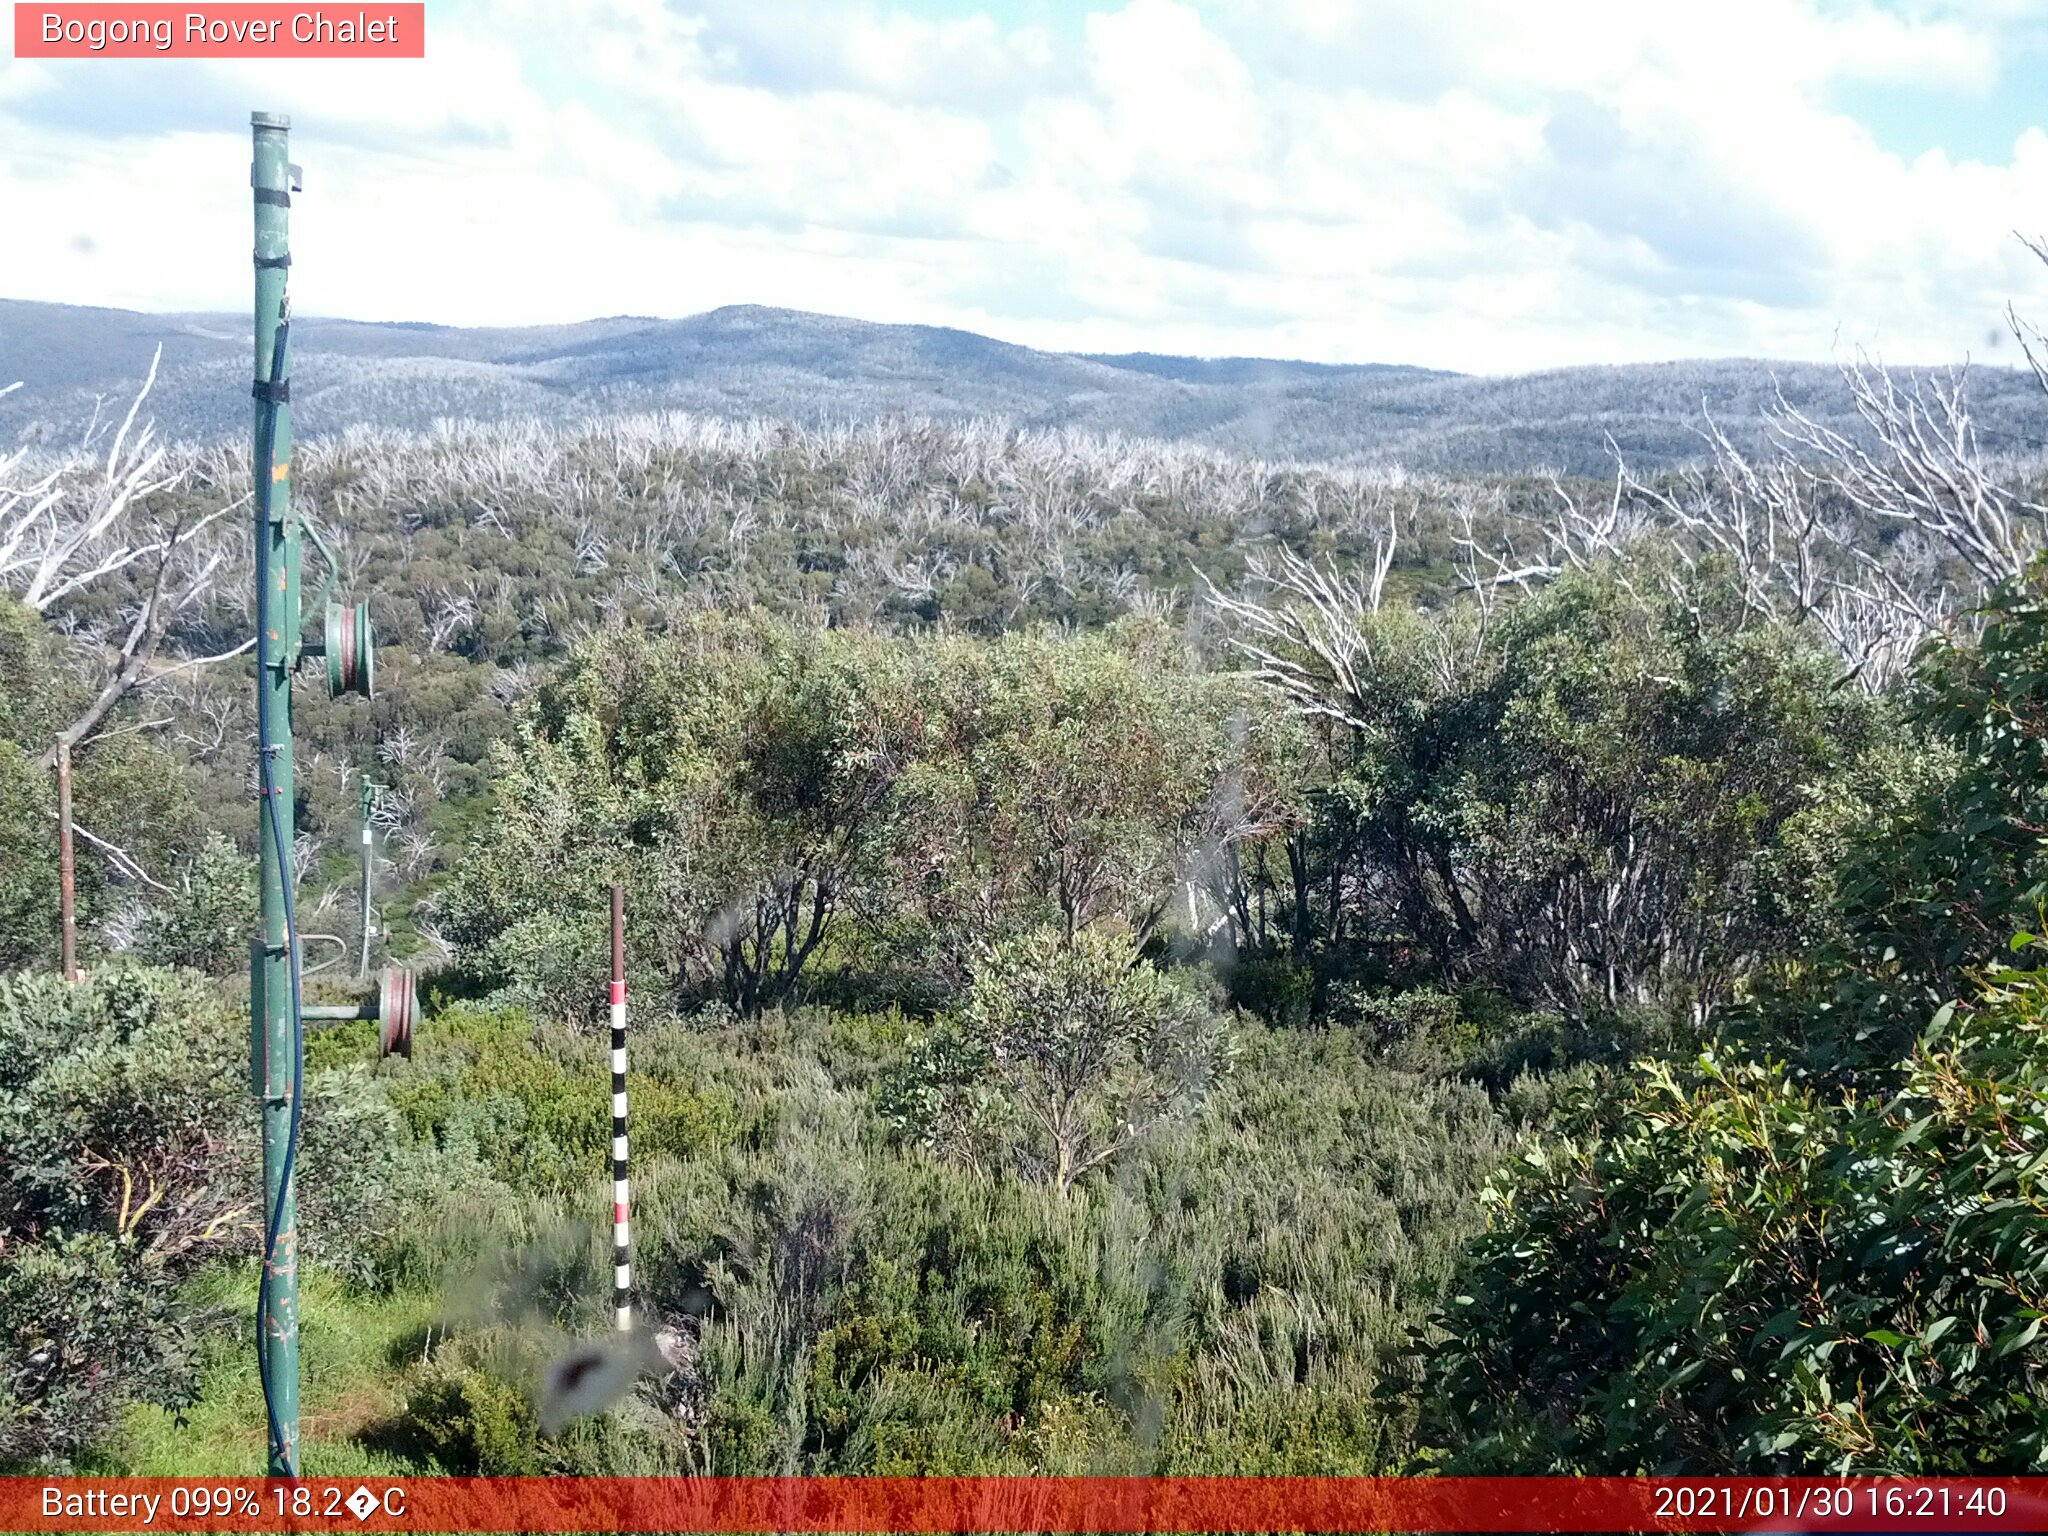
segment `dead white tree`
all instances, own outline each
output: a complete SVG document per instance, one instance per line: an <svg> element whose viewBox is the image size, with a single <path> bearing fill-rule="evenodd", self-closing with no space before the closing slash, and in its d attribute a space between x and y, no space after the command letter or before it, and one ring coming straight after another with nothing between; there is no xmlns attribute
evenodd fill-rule
<svg viewBox="0 0 2048 1536"><path fill-rule="evenodd" d="M1329 718L1354 729L1367 729L1366 686L1375 655L1367 618L1378 612L1398 541L1398 527L1390 514L1369 569L1346 574L1334 563L1309 562L1284 547L1254 554L1248 562L1249 584L1260 596L1240 597L1225 593L1199 571L1211 604L1230 622L1230 644L1248 664L1251 677L1278 690L1307 715Z"/></svg>
<svg viewBox="0 0 2048 1536"><path fill-rule="evenodd" d="M89 699L57 732L39 762L58 774L61 923L67 976L73 974L74 935L72 838L75 831L107 853L118 875L154 884L126 854L75 826L71 813L70 770L72 752L92 738L117 707L158 671L175 671L240 654L247 644L213 657L192 658L171 669L153 669L158 649L174 621L212 602L229 547L215 526L237 503L200 512L188 497L164 497L183 488L195 460L175 457L156 439L153 422L137 420L155 383L162 353L159 346L143 382L101 456L97 417L76 451L53 460L32 456L25 448L0 457L0 588L46 619L73 618L69 607L88 593L113 588L122 594L110 621L70 625L96 683Z"/></svg>
<svg viewBox="0 0 2048 1536"><path fill-rule="evenodd" d="M1973 423L1962 371L1903 378L1861 356L1840 371L1863 432L1854 438L1777 395L1766 416L1772 445L1760 455L1744 454L1710 415L1701 431L1705 462L1655 477L1639 474L1615 451L1614 487L1603 505L1586 505L1555 481L1556 513L1543 530L1541 555L1525 556L1507 539L1488 549L1468 535L1461 542L1466 589L1486 598L1499 587L1529 587L1600 559L1655 545L1667 556L1662 580L1682 602L1695 598L1707 563L1734 582L1746 607L1762 617L1816 627L1844 660L1843 680L1878 692L1900 677L1926 638L1949 629L1999 585L2018 579L2048 542L2048 507L2009 483L2010 467L1982 449ZM2010 317L2044 393L2048 384L2037 333Z"/></svg>
<svg viewBox="0 0 2048 1536"><path fill-rule="evenodd" d="M242 502L200 511L182 496L164 506L159 494L181 489L192 466L175 460L155 438L153 423L136 421L156 380L161 348L102 459L82 451L46 464L33 463L25 449L0 458L0 586L39 614L50 617L88 590L115 583L126 590L112 624L80 635L97 650L99 685L86 705L59 732L41 763L53 768L61 751L79 746L148 677L171 670L152 667L157 651L173 622L213 601L230 548L214 525ZM177 665L184 668L242 653L247 643L217 657L192 658Z"/></svg>
<svg viewBox="0 0 2048 1536"><path fill-rule="evenodd" d="M1710 415L1701 430L1704 461L1665 475L1636 473L1610 440L1616 471L1608 494L1587 500L1554 478L1553 511L1539 523L1534 553L1503 533L1482 534L1469 501L1453 504L1462 526L1453 541L1457 588L1475 604L1481 638L1502 595L1533 588L1573 570L1651 548L1664 558L1649 565L1671 594L1698 614L1707 571L1734 582L1745 607L1760 617L1817 629L1844 661L1842 681L1879 692L1902 674L1926 638L1958 627L1994 588L2020 578L2048 544L2048 505L2021 488L2010 464L1982 450L1961 371L1901 376L1861 355L1842 369L1843 384L1863 431L1852 437L1777 394L1767 414L1771 446L1759 455L1744 454ZM1357 724L1358 662L1371 663L1361 618L1376 611L1392 545L1383 541L1370 572L1317 567L1285 551L1252 565L1249 597L1208 590L1212 604L1231 622L1232 644L1263 679L1308 713ZM2048 395L2048 336L2008 309L2007 318L2035 379ZM2028 240L2028 248L2048 265L2048 243Z"/></svg>
<svg viewBox="0 0 2048 1536"><path fill-rule="evenodd" d="M21 601L41 614L100 578L144 561L180 536L155 524L140 525L129 514L139 501L178 482L179 473L166 467L166 450L154 441L153 424L135 427L135 419L155 380L160 350L107 452L103 467L95 463L87 474L80 455L50 463L39 477L31 472L26 448L0 459L0 577Z"/></svg>
<svg viewBox="0 0 2048 1536"><path fill-rule="evenodd" d="M1981 450L1961 371L1902 380L1881 364L1860 357L1842 369L1843 382L1865 431L1860 440L1826 424L1778 395L1768 417L1775 439L1768 454L1752 460L1737 450L1717 425L1708 422L1712 466L1654 484L1624 470L1617 476L1635 499L1663 515L1662 532L1683 555L1717 553L1757 613L1819 628L1844 660L1847 679L1875 692L1899 677L1925 639L1948 628L2000 585L2019 579L2044 545L2048 508L2007 483L2008 466ZM2014 330L2026 346L2030 335L2015 317Z"/></svg>

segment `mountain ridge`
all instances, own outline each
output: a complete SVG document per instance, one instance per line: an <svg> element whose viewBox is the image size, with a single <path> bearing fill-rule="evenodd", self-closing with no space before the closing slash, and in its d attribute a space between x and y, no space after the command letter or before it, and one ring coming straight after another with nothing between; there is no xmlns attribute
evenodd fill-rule
<svg viewBox="0 0 2048 1536"><path fill-rule="evenodd" d="M624 411L666 409L826 424L888 416L995 417L1029 428L1064 427L1193 443L1267 458L1389 462L1433 471L1604 473L1610 465L1609 439L1637 466L1653 470L1700 456L1703 410L1749 449L1762 445L1765 411L1778 393L1841 431L1860 428L1838 371L1830 365L1735 358L1564 368L1501 377L1408 365L1164 354L1050 352L952 327L880 322L758 305L732 305L681 318L612 316L547 326L475 327L303 317L293 321L295 431L310 436L358 424L417 429L443 418L583 420ZM90 419L96 395L111 403L135 389L157 344L165 351L151 410L168 437L230 437L246 429L249 322L240 316L0 300L0 387L19 379L26 387L0 398L0 443L64 441ZM1989 434L2039 446L2040 391L2022 370L1977 368L1972 399Z"/></svg>

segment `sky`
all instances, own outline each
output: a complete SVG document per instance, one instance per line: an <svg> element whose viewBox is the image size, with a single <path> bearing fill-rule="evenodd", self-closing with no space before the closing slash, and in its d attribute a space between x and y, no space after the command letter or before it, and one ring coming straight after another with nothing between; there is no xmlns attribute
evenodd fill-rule
<svg viewBox="0 0 2048 1536"><path fill-rule="evenodd" d="M1834 359L1864 347L1889 362L2020 361L2002 322L2006 302L2048 321L2048 272L2015 235L2048 235L2048 0L1079 0L720 0L662 5L658 0L429 0L424 61L0 60L0 296L156 310L241 310L249 296L248 111L287 111L307 187L293 208L294 306L302 314L508 326L623 314L680 316L740 302L965 328L1036 347L1408 363L1486 373L1699 356Z"/></svg>

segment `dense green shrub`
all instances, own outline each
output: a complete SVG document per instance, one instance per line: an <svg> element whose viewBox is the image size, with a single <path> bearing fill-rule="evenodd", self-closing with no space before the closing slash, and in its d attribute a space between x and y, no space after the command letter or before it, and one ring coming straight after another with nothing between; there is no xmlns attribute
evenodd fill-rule
<svg viewBox="0 0 2048 1536"><path fill-rule="evenodd" d="M978 969L958 1009L940 1028L916 1042L890 1085L884 1113L926 1147L963 1157L975 1166L1017 1170L1049 1184L1062 1195L1172 1117L1199 1108L1228 1069L1232 1051L1228 1028L1200 987L1131 958L1127 939L1086 928L1070 938L1052 929L997 945Z"/></svg>
<svg viewBox="0 0 2048 1536"><path fill-rule="evenodd" d="M542 1333L602 1332L610 1282L601 1200L524 1200L523 1242L500 1250L462 1289L473 1332L434 1354L380 1441L452 1469L785 1472L1383 1471L1408 1445L1404 1418L1373 1403L1385 1355L1436 1300L1475 1218L1474 1193L1503 1150L1501 1125L1479 1088L1386 1073L1353 1030L1276 1031L1245 1021L1237 1068L1201 1111L1164 1123L1063 1199L1046 1186L964 1169L892 1140L875 1097L921 1026L892 1016L852 1018L811 1010L636 1035L649 1087L678 1084L730 1106L729 1129L676 1155L635 1159L635 1278L642 1317L680 1332L694 1361L686 1378L648 1384L607 1416L546 1439L529 1409ZM531 1025L477 1014L453 1025L457 1058ZM522 1345L509 1332L521 1318L535 1331ZM577 1163L602 1179L602 1151Z"/></svg>
<svg viewBox="0 0 2048 1536"><path fill-rule="evenodd" d="M1687 1073L1650 1067L1603 1139L1533 1148L1489 1194L1493 1221L1442 1323L1448 1335L1426 1352L1429 1399L1442 1403L1461 1467L1516 1472L2037 1472L2048 1465L2048 1340L2041 1339L2048 1275L2048 986L2039 972L2002 971L1964 1007L1941 1012L1901 1068L1902 1087L1878 1096L1838 1098L1803 1081L1781 1063L1703 1058Z"/></svg>
<svg viewBox="0 0 2048 1536"><path fill-rule="evenodd" d="M7 1239L0 1268L0 1406L0 1473L64 1467L80 1449L102 1442L129 1401L152 1402L177 1411L197 1398L205 1318L196 1316L178 1300L175 1271L163 1256L101 1231L55 1234L39 1243Z"/></svg>
<svg viewBox="0 0 2048 1536"><path fill-rule="evenodd" d="M1317 981L1313 967L1287 958L1254 958L1244 960L1229 968L1225 976L1229 1000L1234 1006L1250 1011L1276 1027L1304 1027L1312 1020L1316 1001Z"/></svg>
<svg viewBox="0 0 2048 1536"><path fill-rule="evenodd" d="M1410 1071L1445 1071L1466 1063L1476 1055L1481 1038L1477 1024L1461 1007L1459 998L1430 988L1394 993L1380 993L1353 986L1339 986L1332 999L1332 1015L1359 1028L1385 1058Z"/></svg>
<svg viewBox="0 0 2048 1536"><path fill-rule="evenodd" d="M1815 936L1814 896L1826 894L1849 837L1898 794L1903 750L1888 706L1837 687L1836 658L1800 631L1756 622L1732 583L1699 580L1681 602L1648 555L1572 570L1485 623L1462 605L1432 612L1390 608L1328 620L1277 604L1309 639L1281 648L1289 689L1329 719L1327 764L1309 783L1303 820L1287 841L1292 928L1314 934L1331 966L1368 954L1385 980L1488 985L1521 1002L1580 1015L1646 1004L1705 1016L1735 998L1752 970Z"/></svg>
<svg viewBox="0 0 2048 1536"><path fill-rule="evenodd" d="M258 928L257 862L242 854L228 838L215 831L209 835L189 867L180 874L178 888L148 913L137 948L140 955L156 965L192 967L216 976L246 974L249 964L249 945Z"/></svg>
<svg viewBox="0 0 2048 1536"><path fill-rule="evenodd" d="M628 883L639 915L632 938L636 956L683 989L700 989L750 1013L788 996L849 908L871 898L902 811L901 778L924 752L933 728L911 684L916 657L867 637L778 626L761 619L700 616L664 635L610 633L587 645L563 674L540 692L514 743L495 753L501 815L476 841L444 903L467 963L493 982L551 1002L581 957L588 998L602 998L603 943L579 942L608 882Z"/></svg>
<svg viewBox="0 0 2048 1536"><path fill-rule="evenodd" d="M723 1143L706 1156L648 1171L636 1194L645 1301L696 1337L707 1397L695 1443L706 1464L721 1471L1378 1470L1406 1444L1400 1426L1369 1402L1382 1350L1437 1297L1474 1217L1471 1195L1499 1155L1502 1133L1482 1091L1377 1073L1349 1030L1310 1036L1244 1025L1239 1068L1217 1088L1205 1112L1168 1124L1063 1201L1051 1188L970 1172L881 1140L868 1102L875 1075L821 1019L799 1019L776 1049L783 1112L765 1136ZM744 1066L743 1037L700 1039L699 1054L731 1056L720 1076ZM822 1079L803 1060L837 1060Z"/></svg>
<svg viewBox="0 0 2048 1536"><path fill-rule="evenodd" d="M534 1476L549 1470L539 1447L535 1412L526 1392L485 1368L442 1363L435 1366L410 1392L400 1412L404 1431L399 1443L406 1452L450 1474L477 1476Z"/></svg>
<svg viewBox="0 0 2048 1536"><path fill-rule="evenodd" d="M66 662L58 632L10 595L0 591L0 970L56 964L59 956L59 862L54 771L44 757L53 751L56 733L91 697L82 679ZM74 754L75 904L80 963L92 964L118 933L143 904L132 868L168 870L197 847L205 833L188 776L171 752L142 736L126 733L88 741ZM125 859L117 869L93 839L125 849Z"/></svg>
<svg viewBox="0 0 2048 1536"><path fill-rule="evenodd" d="M195 974L116 964L73 986L45 974L0 975L0 1272L0 1379L10 1384L0 1425L0 1463L65 1459L103 1432L125 1396L174 1405L192 1389L199 1338L213 1315L181 1301L180 1286L201 1262L248 1257L259 1248L262 1225L257 1107L248 1089L247 1014ZM360 1278L371 1278L395 1230L427 1213L434 1180L402 1142L396 1117L362 1067L310 1074L300 1165L301 1256Z"/></svg>
<svg viewBox="0 0 2048 1536"><path fill-rule="evenodd" d="M2048 899L2048 863L2041 829L2048 821L2048 566L2038 562L2027 579L1994 595L1980 640L1970 644L1940 643L1927 649L1904 700L1907 712L1923 734L1922 764L1901 782L1900 802L1865 807L1869 829L1844 862L1823 943L1761 981L1758 1004L1742 1025L1769 1049L1788 1049L1815 1069L1841 1075L1884 1071L1903 1057L1931 1010L1965 991L1981 966L2007 962L2006 943L2015 931L2041 928ZM2016 964L2044 963L2027 949Z"/></svg>
<svg viewBox="0 0 2048 1536"><path fill-rule="evenodd" d="M52 828L56 799L53 777L37 768L30 754L15 742L0 739L0 967L14 969L54 957L58 952L58 909L54 897L59 881L58 850Z"/></svg>
<svg viewBox="0 0 2048 1536"><path fill-rule="evenodd" d="M2048 633L2038 574L1998 598L1981 646L1936 648L1923 667L1916 709L1955 760L1895 813L1872 818L1847 861L1816 952L1785 971L1692 1066L1643 1065L1630 1092L1589 1116L1582 1135L1530 1150L1490 1195L1490 1224L1425 1360L1429 1398L1445 1405L1434 1429L1460 1464L1520 1471L1787 1470L1961 1472L2048 1467L2048 1345L2040 1337L2048 1285L2048 980L2036 961L2042 942L2022 932L2004 965L1990 935L2023 924L2040 900L2041 688Z"/></svg>
<svg viewBox="0 0 2048 1536"><path fill-rule="evenodd" d="M744 1013L789 1000L827 964L922 971L902 991L940 995L962 983L978 947L1041 926L1122 925L1139 944L1160 931L1174 896L1235 843L1262 834L1275 787L1250 750L1279 728L1251 733L1242 717L1255 704L1233 680L1195 673L1155 630L1134 624L1106 637L1011 636L994 643L809 629L753 615L689 617L661 633L603 633L536 697L494 760L499 806L437 901L464 963L499 997L561 1016L584 1017L603 994L602 890L616 879L629 887L632 958L685 1000L711 994Z"/></svg>
<svg viewBox="0 0 2048 1536"><path fill-rule="evenodd" d="M435 1016L432 1051L392 1077L389 1096L412 1137L512 1188L542 1196L566 1193L608 1177L611 1136L610 1073L602 1047L564 1030L539 1028L521 1009L459 1006ZM661 1032L634 1032L634 1070L629 1074L635 1155L644 1158L695 1153L734 1131L731 1102L669 1077L648 1075L640 1063L668 1056Z"/></svg>

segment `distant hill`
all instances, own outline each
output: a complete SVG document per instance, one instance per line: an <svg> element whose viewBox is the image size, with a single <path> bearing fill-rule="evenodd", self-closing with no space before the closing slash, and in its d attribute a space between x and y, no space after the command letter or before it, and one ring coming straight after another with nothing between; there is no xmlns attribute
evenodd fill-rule
<svg viewBox="0 0 2048 1536"><path fill-rule="evenodd" d="M293 324L295 430L310 435L360 423L417 428L447 417L568 419L655 408L833 423L896 414L943 417L997 416L1031 427L1069 427L1202 443L1269 457L1400 462L1419 469L1605 471L1609 436L1644 469L1698 456L1702 403L1741 441L1754 444L1774 380L1797 405L1849 431L1856 423L1834 368L1825 365L1734 360L1575 368L1498 379L1392 365L1043 352L955 329L870 322L756 306L734 306L674 321L622 316L551 327L473 328L301 318ZM0 399L0 443L69 436L90 416L95 393L118 401L135 387L159 341L165 356L153 412L167 435L215 437L245 428L250 347L246 317L215 314L160 314L0 300L0 386L20 378L26 387ZM2044 447L2048 426L2033 379L2017 370L1978 369L1971 390L1990 445L2015 449Z"/></svg>

